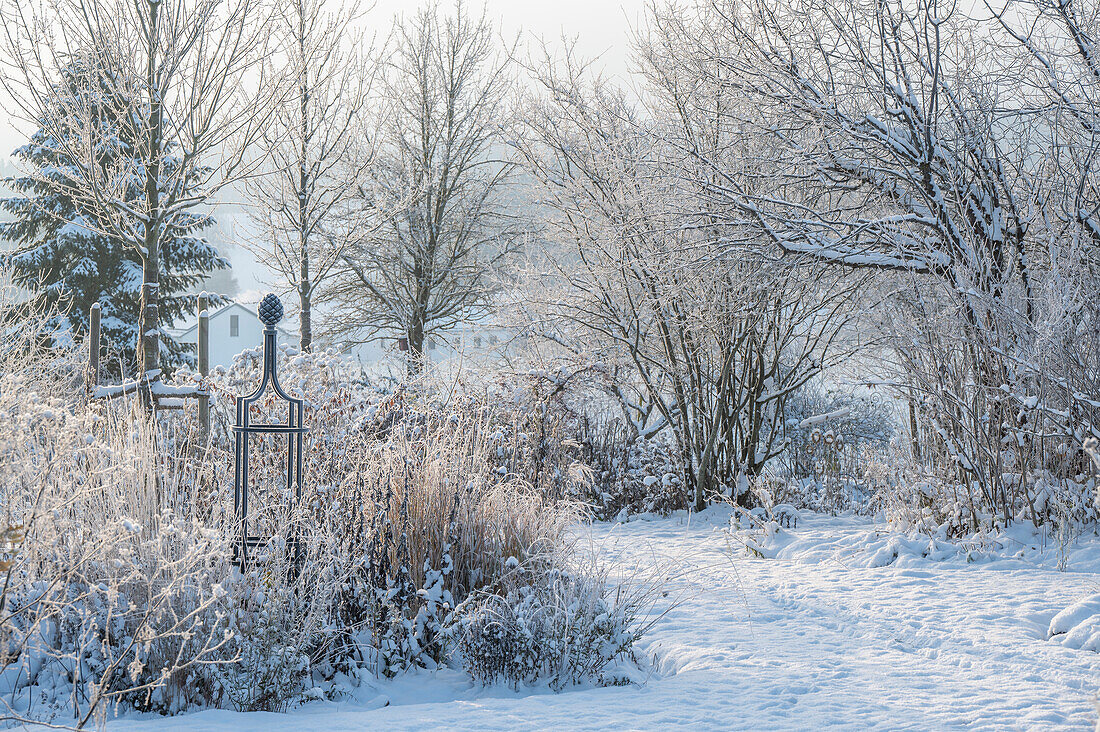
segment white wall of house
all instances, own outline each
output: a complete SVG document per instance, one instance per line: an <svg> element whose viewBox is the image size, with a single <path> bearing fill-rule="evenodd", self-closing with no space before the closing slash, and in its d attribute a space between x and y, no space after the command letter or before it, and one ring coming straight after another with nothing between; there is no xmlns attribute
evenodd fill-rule
<svg viewBox="0 0 1100 732"><path fill-rule="evenodd" d="M511 329L502 326L493 318L485 318L461 324L442 336L433 336L425 341L426 357L438 368L490 365L505 359L523 349L526 339ZM210 365L229 367L236 355L246 349L261 346L263 341L263 326L257 317L255 304L231 303L210 311ZM400 348L399 339L391 335L360 344L338 346L345 355L362 366L369 373L404 373L406 353ZM190 347L192 353L197 353L197 319L193 316L178 327L170 330L177 341ZM291 317L279 326L278 342L296 347L299 341L295 320ZM319 340L314 347L323 348L332 345Z"/></svg>
<svg viewBox="0 0 1100 732"><path fill-rule="evenodd" d="M210 311L210 330L209 349L211 366L229 366L237 354L246 349L261 346L263 342L263 326L253 308L237 303L231 303L216 310ZM197 323L189 327L181 330L176 337L179 342L190 345L194 353L197 348ZM279 342L297 346L297 339L280 328L278 336Z"/></svg>
<svg viewBox="0 0 1100 732"><path fill-rule="evenodd" d="M525 339L510 329L488 323L473 322L461 325L442 336L433 336L425 340L425 354L433 366L445 370L452 367L489 365L504 360L526 345ZM346 348L344 352L353 360L361 364L368 372L389 371L403 373L406 353L400 349L399 338L388 336Z"/></svg>

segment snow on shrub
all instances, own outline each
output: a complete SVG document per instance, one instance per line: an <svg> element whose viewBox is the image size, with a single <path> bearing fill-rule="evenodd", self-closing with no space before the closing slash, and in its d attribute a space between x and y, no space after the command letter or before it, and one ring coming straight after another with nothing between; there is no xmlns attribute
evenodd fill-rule
<svg viewBox="0 0 1100 732"><path fill-rule="evenodd" d="M200 665L219 659L224 639L220 632L217 598L227 569L224 533L210 528L217 522L204 498L201 463L176 460L143 416L120 405L113 409L85 405L66 391L69 387L28 366L0 376L0 485L3 494L3 564L6 571L0 606L0 671L16 717L49 720L61 717L82 725L118 706L170 713L200 700L201 691L189 683Z"/></svg>
<svg viewBox="0 0 1100 732"><path fill-rule="evenodd" d="M894 424L892 415L881 395L856 393L823 387L812 382L795 393L786 405L784 424L786 447L766 473L751 481L750 487L755 500L764 507L780 504L789 504L799 509L836 515L842 512L871 513L878 509L877 499L884 485L883 476L876 468L893 453Z"/></svg>
<svg viewBox="0 0 1100 732"><path fill-rule="evenodd" d="M1054 616L1050 622L1047 634L1048 638L1059 642L1066 647L1100 652L1100 592L1085 597L1072 604Z"/></svg>
<svg viewBox="0 0 1100 732"><path fill-rule="evenodd" d="M631 514L652 513L664 515L688 507L691 497L684 483L682 467L673 446L663 436L646 439L626 440L625 432L612 425L599 430L583 430L580 439L584 447L584 459L591 467L593 480L579 496L592 506L596 517L602 520L622 519Z"/></svg>
<svg viewBox="0 0 1100 732"><path fill-rule="evenodd" d="M514 556L534 565L561 546L563 530L579 517L574 504L566 500L551 501L503 466L514 463L519 439L506 437L521 421L483 401L467 398L439 401L423 383L384 393L358 378L343 359L332 353L299 354L292 348L282 348L278 363L286 391L307 400L306 482L301 515L292 520L311 531L310 547L325 546L306 562L306 571L324 574L332 596L321 603L290 605L290 618L273 615L263 621L297 630L273 635L298 638L287 662L270 671L239 664L238 673L258 680L279 679L273 685L284 697L250 696L236 706L279 709L297 694L320 684L332 689L357 678L357 668L388 678L414 667L433 668L448 661L447 629L455 603L499 580L503 557ZM227 452L231 395L251 388L259 379L259 353L244 352L229 369L219 370L207 381L219 404L211 449ZM256 517L274 531L292 519L279 513L280 497L256 495ZM267 656L267 634L253 630L234 639L243 658ZM257 473L279 471L278 454L257 454L253 464ZM285 572L270 569L266 581L279 587ZM285 668L301 670L284 679L278 675ZM246 602L236 613L258 612ZM252 654L248 644L258 644L260 651ZM295 665L303 656L309 663Z"/></svg>
<svg viewBox="0 0 1100 732"><path fill-rule="evenodd" d="M742 545L748 555L760 558L774 558L778 549L785 544L786 533L783 531L796 528L800 517L798 510L789 504L762 505L749 510L733 503L733 512L730 517L727 533L733 541Z"/></svg>
<svg viewBox="0 0 1100 732"><path fill-rule="evenodd" d="M271 581L270 573L250 572L248 577L235 582L227 598L224 623L228 641L223 659L233 661L210 666L207 682L210 686L216 703L225 703L239 711L283 711L301 692L311 666L303 633L308 633L311 598L292 584Z"/></svg>
<svg viewBox="0 0 1100 732"><path fill-rule="evenodd" d="M474 597L460 609L453 631L457 639L463 666L473 678L483 684L504 683L516 688L543 683L555 690L586 682L605 684L621 683L620 677L603 673L616 660L633 660L632 648L640 635L630 606L609 601L607 585L600 579L551 568L533 578L517 565L514 576L525 580L503 594L489 594Z"/></svg>
<svg viewBox="0 0 1100 732"><path fill-rule="evenodd" d="M1089 472L1063 474L1040 465L1016 465L1006 451L1004 470L996 479L1004 488L995 498L981 481L960 482L954 469L946 470L930 456L916 461L910 439L898 440L889 426L889 414L880 401L812 390L799 396L787 420L791 441L778 469L754 481L752 489L763 506L787 502L801 509L837 514L843 512L882 515L898 530L940 535L965 543L974 534L996 534L1015 522L1043 528L1061 545L1070 545L1081 532L1097 522L1097 477ZM1078 465L1078 454L1065 451L1066 462Z"/></svg>
<svg viewBox="0 0 1100 732"><path fill-rule="evenodd" d="M533 368L527 371L494 374L489 384L473 385L472 391L483 390L485 400L506 405L515 417L509 424L502 424L499 435L501 466L553 500L564 499L578 501L586 505L594 519L609 520L639 513L665 514L687 507L690 498L684 482L685 469L673 443L670 429L645 438L626 426L619 415L608 412L600 369L584 368L577 370L563 365L553 369Z"/></svg>
<svg viewBox="0 0 1100 732"><path fill-rule="evenodd" d="M778 460L778 471L794 479L810 479L820 484L831 481L860 484L864 482L863 470L869 455L884 452L893 438L895 431L895 419L884 395L880 393L865 394L825 387L812 383L798 390L786 404L784 418L787 445Z"/></svg>
<svg viewBox="0 0 1100 732"><path fill-rule="evenodd" d="M280 369L285 387L307 401L306 483L300 505L260 482L266 472L280 472L280 452L261 444L253 454L256 526L272 539L242 574L231 564L232 506L231 396L254 386L261 364L253 351L205 380L214 397L214 427L208 440L201 440L190 409L149 419L133 400L87 403L68 381L33 360L0 371L0 480L5 512L0 523L0 566L9 573L0 607L0 681L16 715L32 720L89 720L129 708L166 713L207 706L280 711L317 692L339 694L358 683L363 673L386 676L455 662L454 608L471 596L488 597L510 570L504 561L511 556L532 569L527 582L545 581L551 557L562 555L565 531L581 514L566 496L553 500L504 467L511 457L501 436L522 420L481 400L437 400L427 388L373 389L332 353L301 354L281 348ZM292 566L285 547L292 530L302 540L302 561ZM174 378L192 381L195 376L180 370Z"/></svg>
<svg viewBox="0 0 1100 732"><path fill-rule="evenodd" d="M1059 479L1046 472L1037 472L1027 478L1026 485L1017 487L1012 497L1002 497L1002 510L992 510L977 484L967 486L926 474L910 466L898 466L874 466L870 469L893 474L892 478L883 479L871 508L882 513L889 522L902 529L913 529L928 533L941 533L954 539L962 539L976 533L995 533L1014 523L1040 527L1056 541L1064 546L1073 542L1086 528L1095 524L1097 511L1094 501L1096 478L1081 475L1074 479ZM1018 482L1020 478L1005 474L1001 479L1006 482Z"/></svg>

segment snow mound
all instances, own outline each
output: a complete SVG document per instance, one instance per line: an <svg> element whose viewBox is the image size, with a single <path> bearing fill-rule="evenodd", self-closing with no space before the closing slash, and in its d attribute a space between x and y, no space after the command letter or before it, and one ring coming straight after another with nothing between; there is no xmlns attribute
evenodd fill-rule
<svg viewBox="0 0 1100 732"><path fill-rule="evenodd" d="M939 562L968 556L966 550L950 543L920 534L894 534L880 535L875 532L868 532L863 535L850 537L848 541L838 541L827 546L805 546L798 542L793 543L787 551L778 553L780 558L790 558L810 562L826 559L841 560L849 566L871 569L893 565L910 566L923 560Z"/></svg>
<svg viewBox="0 0 1100 732"><path fill-rule="evenodd" d="M938 562L951 560L976 561L983 555L972 547L962 546L919 532L903 533L869 527L863 522L853 523L844 519L834 519L841 527L852 526L824 539L814 527L824 519L818 516L810 516L805 518L811 530L801 531L802 525L791 519L783 526L777 520L763 521L748 526L738 517L732 519L728 530L731 536L746 547L749 554L756 557L795 561L799 563L813 564L825 562L842 562L845 566L872 569L894 565L906 567L929 561Z"/></svg>
<svg viewBox="0 0 1100 732"><path fill-rule="evenodd" d="M886 523L870 523L855 516L828 517L804 511L791 525L781 525L777 520L743 513L732 517L726 532L734 541L744 546L749 556L811 564L839 561L848 567L870 569L886 567L911 568L933 563L949 563L1040 566L1080 573L1100 573L1100 542L1092 532L1075 537L1068 545L1060 546L1049 529L1022 522L991 532L979 532L960 538L950 538L942 532L898 529ZM831 531L823 536L818 526L829 522Z"/></svg>
<svg viewBox="0 0 1100 732"><path fill-rule="evenodd" d="M1048 637L1052 640L1060 641L1066 647L1100 652L1100 592L1087 596L1066 608L1053 617L1048 628Z"/></svg>

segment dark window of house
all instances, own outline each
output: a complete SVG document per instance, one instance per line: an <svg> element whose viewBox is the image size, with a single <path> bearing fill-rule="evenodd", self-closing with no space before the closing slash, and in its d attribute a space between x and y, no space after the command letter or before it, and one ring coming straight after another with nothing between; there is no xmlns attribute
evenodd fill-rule
<svg viewBox="0 0 1100 732"><path fill-rule="evenodd" d="M239 315L233 314L230 317L230 337L239 337Z"/></svg>
<svg viewBox="0 0 1100 732"><path fill-rule="evenodd" d="M427 341L427 350L430 351L434 351L436 347L436 343L435 343L434 339L429 338Z"/></svg>

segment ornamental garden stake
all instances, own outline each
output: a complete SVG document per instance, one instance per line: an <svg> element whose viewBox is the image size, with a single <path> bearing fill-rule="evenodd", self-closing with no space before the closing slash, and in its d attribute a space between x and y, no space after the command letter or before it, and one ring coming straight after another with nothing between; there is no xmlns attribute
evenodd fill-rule
<svg viewBox="0 0 1100 732"><path fill-rule="evenodd" d="M258 317L264 325L263 373L261 382L256 390L249 395L236 397L236 419L234 427L235 452L234 507L240 537L234 544L234 559L243 572L251 552L266 546L270 537L261 533L260 527L249 520L249 503L250 481L249 474L250 442L253 437L268 435L287 435L287 450L285 458L285 496L294 495L294 509L300 503L302 492L301 478L303 434L307 429L303 424L302 400L290 397L278 382L276 356L276 324L282 319L284 311L280 300L273 294L266 294L258 308ZM262 421L253 424L251 409L271 388L276 402L281 400L288 404L286 422ZM297 529L292 525L287 530L286 545L291 566L297 568L301 561L301 549Z"/></svg>

